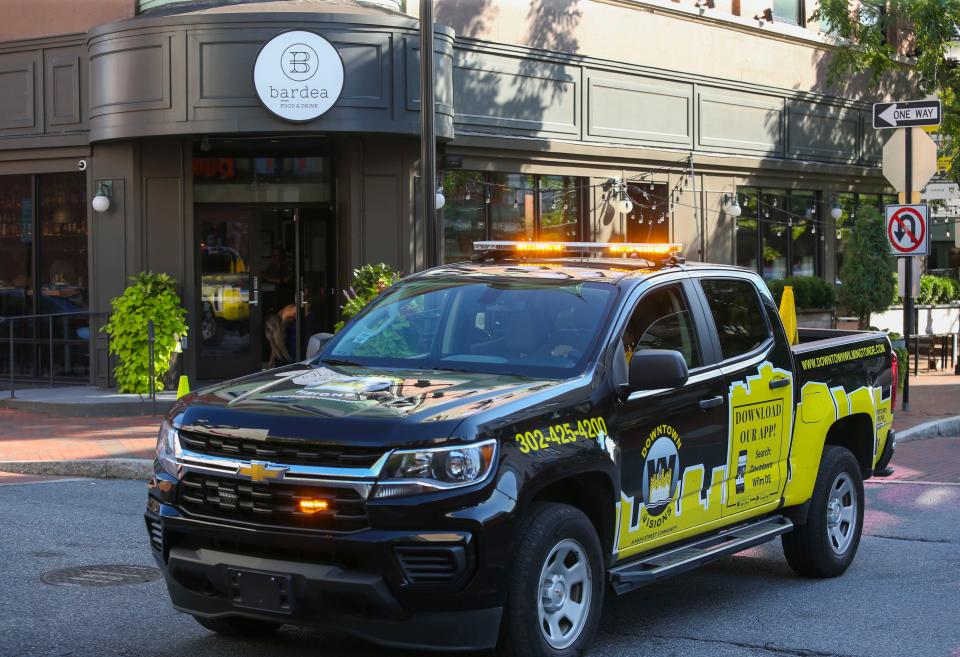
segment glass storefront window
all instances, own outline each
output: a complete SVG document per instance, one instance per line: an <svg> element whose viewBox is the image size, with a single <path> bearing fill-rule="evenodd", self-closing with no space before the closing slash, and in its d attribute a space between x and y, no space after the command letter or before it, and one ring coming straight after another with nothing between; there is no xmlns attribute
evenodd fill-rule
<svg viewBox="0 0 960 657"><path fill-rule="evenodd" d="M627 193L634 206L633 211L627 215L627 231L626 242L642 242L665 243L670 241L669 203L668 198L669 192L666 184L656 184L647 182L627 184Z"/></svg>
<svg viewBox="0 0 960 657"><path fill-rule="evenodd" d="M33 279L32 264L33 238L33 205L32 178L26 175L0 177L0 316L12 316L32 314Z"/></svg>
<svg viewBox="0 0 960 657"><path fill-rule="evenodd" d="M493 174L490 178L490 209L491 225L490 238L496 240L535 240L534 176L518 174Z"/></svg>
<svg viewBox="0 0 960 657"><path fill-rule="evenodd" d="M579 206L579 186L577 177L567 176L539 176L540 202L540 240L549 241L578 241L580 237Z"/></svg>
<svg viewBox="0 0 960 657"><path fill-rule="evenodd" d="M740 188L739 193L739 201L742 211L741 216L736 219L736 265L757 271L758 217L759 207L757 190L750 188Z"/></svg>
<svg viewBox="0 0 960 657"><path fill-rule="evenodd" d="M824 216L818 192L800 190L739 188L738 197L742 212L736 223L736 264L759 272L767 281L792 276L814 276L820 274L822 258Z"/></svg>
<svg viewBox="0 0 960 657"><path fill-rule="evenodd" d="M458 172L444 176L443 186L445 201L443 209L444 243L444 263L451 263L469 259L473 252L473 242L485 239L486 233L485 199L487 190L485 185L484 174L480 172Z"/></svg>
<svg viewBox="0 0 960 657"><path fill-rule="evenodd" d="M787 196L784 192L770 190L763 193L761 197L760 218L762 241L762 276L767 280L779 279L787 276L787 262L788 244L790 237L787 210Z"/></svg>
<svg viewBox="0 0 960 657"><path fill-rule="evenodd" d="M816 264L818 249L817 221L819 220L816 193L812 192L790 192L790 210L792 217L791 236L791 268L792 276L816 276Z"/></svg>
<svg viewBox="0 0 960 657"><path fill-rule="evenodd" d="M40 292L38 313L42 314L84 311L88 306L86 197L85 176L73 174L50 174L38 176L38 192L39 206L38 219L41 238L39 242L38 273Z"/></svg>
<svg viewBox="0 0 960 657"><path fill-rule="evenodd" d="M192 163L194 184L194 200L199 203L252 203L257 202L284 203L329 202L331 198L331 169L329 157L257 157L227 155L223 156L195 156Z"/></svg>
<svg viewBox="0 0 960 657"><path fill-rule="evenodd" d="M57 315L51 318L17 320L14 324L14 371L17 376L85 378L89 372L89 341L91 333L89 319L84 312L88 307L88 277L86 175L81 173L59 173L33 176L0 176L0 316L37 315ZM0 372L10 373L9 351L0 354Z"/></svg>

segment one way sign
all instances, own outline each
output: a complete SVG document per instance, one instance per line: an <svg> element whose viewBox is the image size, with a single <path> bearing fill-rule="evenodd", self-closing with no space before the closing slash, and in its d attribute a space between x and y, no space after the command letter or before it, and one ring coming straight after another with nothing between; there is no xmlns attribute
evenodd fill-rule
<svg viewBox="0 0 960 657"><path fill-rule="evenodd" d="M890 103L877 103L873 105L873 125L874 129L932 126L941 124L942 109L940 100L924 100Z"/></svg>
<svg viewBox="0 0 960 657"><path fill-rule="evenodd" d="M887 234L890 245L891 253L896 256L919 256L926 255L928 251L928 233L927 228L928 216L928 205L889 205L885 206Z"/></svg>

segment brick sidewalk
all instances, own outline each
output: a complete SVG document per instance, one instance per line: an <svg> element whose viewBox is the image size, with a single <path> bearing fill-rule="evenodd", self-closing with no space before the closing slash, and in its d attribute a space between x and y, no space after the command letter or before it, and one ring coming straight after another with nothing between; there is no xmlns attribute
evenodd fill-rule
<svg viewBox="0 0 960 657"><path fill-rule="evenodd" d="M960 377L951 373L937 373L911 377L910 382L910 412L901 411L901 399L897 399L897 406L894 410L894 428L899 431L933 420L960 415Z"/></svg>
<svg viewBox="0 0 960 657"><path fill-rule="evenodd" d="M886 480L944 482L960 484L960 437L949 437L947 438L935 438L904 443L898 445L891 463L895 470L894 474Z"/></svg>
<svg viewBox="0 0 960 657"><path fill-rule="evenodd" d="M145 417L113 418L89 418L61 417L4 409L0 409L0 460L57 460L92 459L116 457L129 458L151 458L161 418Z"/></svg>

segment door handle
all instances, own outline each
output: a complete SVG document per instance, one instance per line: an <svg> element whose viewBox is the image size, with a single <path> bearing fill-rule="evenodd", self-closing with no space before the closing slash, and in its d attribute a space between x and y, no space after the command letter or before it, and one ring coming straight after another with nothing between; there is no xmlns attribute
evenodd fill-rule
<svg viewBox="0 0 960 657"><path fill-rule="evenodd" d="M724 400L723 396L717 396L710 398L704 399L699 402L699 405L702 410L706 410L723 405Z"/></svg>
<svg viewBox="0 0 960 657"><path fill-rule="evenodd" d="M769 389L776 389L787 386L791 383L789 378L780 378L769 381Z"/></svg>
<svg viewBox="0 0 960 657"><path fill-rule="evenodd" d="M259 285L259 277L255 275L252 277L251 296L248 301L250 307L254 307L259 305L259 298L260 294Z"/></svg>

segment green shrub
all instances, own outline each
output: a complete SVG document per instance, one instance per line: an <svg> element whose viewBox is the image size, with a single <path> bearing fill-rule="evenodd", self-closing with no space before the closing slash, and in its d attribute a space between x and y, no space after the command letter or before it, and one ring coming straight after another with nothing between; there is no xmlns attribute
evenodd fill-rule
<svg viewBox="0 0 960 657"><path fill-rule="evenodd" d="M371 301L383 291L399 279L399 273L384 263L374 265L368 264L354 270L351 286L343 292L347 300L342 307L342 320L336 324L335 331L339 331L348 320L360 312Z"/></svg>
<svg viewBox="0 0 960 657"><path fill-rule="evenodd" d="M788 278L766 282L778 305L780 304L784 286L793 286L796 309L832 309L835 302L835 288L819 277L813 276L796 276Z"/></svg>
<svg viewBox="0 0 960 657"><path fill-rule="evenodd" d="M916 303L920 305L926 305L947 304L953 301L960 300L960 284L957 280L946 277L927 275L922 275L920 281L920 289L918 297L916 299Z"/></svg>
<svg viewBox="0 0 960 657"><path fill-rule="evenodd" d="M113 311L107 324L102 330L110 335L110 352L119 357L119 363L113 371L120 393L149 393L149 366L148 321L153 319L155 340L154 345L154 363L155 391L163 390L163 378L170 366L171 358L177 349L180 338L187 335L186 312L181 306L181 301L175 290L175 280L167 274L155 274L151 272L143 272L129 279L134 282L122 294L111 301Z"/></svg>
<svg viewBox="0 0 960 657"><path fill-rule="evenodd" d="M842 282L839 298L843 305L858 317L860 328L868 326L871 313L883 312L891 306L896 294L896 278L892 271L884 219L879 210L867 207L858 212L845 253L840 278Z"/></svg>

